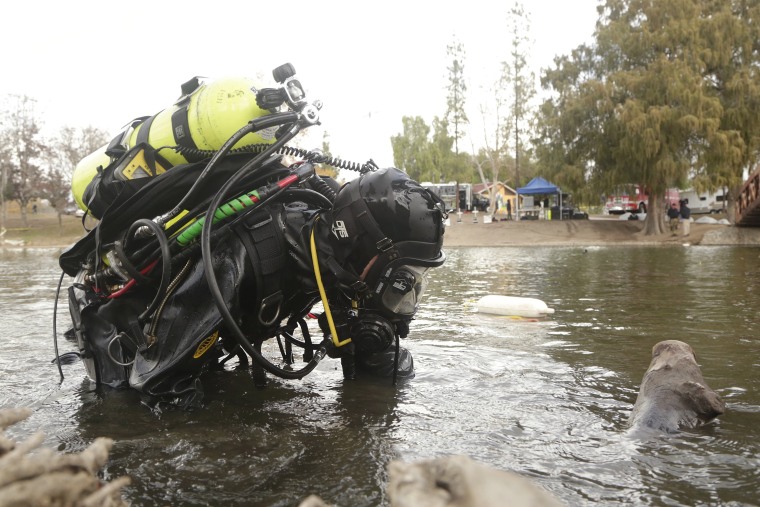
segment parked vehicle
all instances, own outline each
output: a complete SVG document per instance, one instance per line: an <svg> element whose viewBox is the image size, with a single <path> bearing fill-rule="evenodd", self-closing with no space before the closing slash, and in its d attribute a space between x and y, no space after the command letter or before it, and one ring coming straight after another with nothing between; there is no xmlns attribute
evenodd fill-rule
<svg viewBox="0 0 760 507"><path fill-rule="evenodd" d="M477 209L479 211L485 211L488 207L490 203L489 199L483 196L473 193L471 183L459 183L452 181L453 182L435 184L430 182L422 182L421 186L429 189L435 193L445 204L447 211L451 212L460 211L472 211Z"/></svg>
<svg viewBox="0 0 760 507"><path fill-rule="evenodd" d="M607 196L604 211L608 214L622 215L627 212L634 213L646 213L649 205L649 197L641 185L634 184L630 185L623 185L617 188L613 194ZM665 210L673 203L678 204L680 198L678 188L668 188L665 193Z"/></svg>
<svg viewBox="0 0 760 507"><path fill-rule="evenodd" d="M85 216L84 215L84 211L77 206L75 205L69 205L64 208L63 213L64 214L69 215L73 215L79 217Z"/></svg>
<svg viewBox="0 0 760 507"><path fill-rule="evenodd" d="M680 192L680 198L686 201L690 209L692 214L708 214L719 213L723 211L726 204L727 192L723 190L715 192L698 192L693 189L688 189Z"/></svg>
<svg viewBox="0 0 760 507"><path fill-rule="evenodd" d="M576 206L570 205L566 207L563 203L561 218L562 220L581 219L588 219L589 217L588 213L582 211ZM560 220L559 208L558 206L551 206L551 220Z"/></svg>
<svg viewBox="0 0 760 507"><path fill-rule="evenodd" d="M480 194L475 193L477 194L473 194L472 201L473 202L472 206L473 210L477 210L483 212L487 211L490 204L490 200L486 197Z"/></svg>

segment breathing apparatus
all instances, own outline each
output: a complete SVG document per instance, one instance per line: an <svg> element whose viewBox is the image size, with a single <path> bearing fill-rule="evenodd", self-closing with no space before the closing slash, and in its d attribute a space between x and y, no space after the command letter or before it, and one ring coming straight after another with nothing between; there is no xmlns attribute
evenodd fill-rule
<svg viewBox="0 0 760 507"><path fill-rule="evenodd" d="M423 291L427 269L443 264L445 256L441 250L445 209L439 199L397 169L379 170L371 160L362 165L337 160L316 151L309 152L286 146L302 129L319 123L320 101L309 103L290 63L273 71L279 86L271 88L246 87L243 96L255 95L255 108L249 108L247 121L223 121L224 128L237 128L222 142L197 137L198 118L204 117L203 96L216 88L186 85L181 100L165 112L132 125L104 150L84 159L73 179L73 189L79 204L89 209L99 195L98 227L61 256L61 267L79 281L69 289L69 301L78 341L87 361L93 361L82 330L82 312L137 291L156 293L132 325L132 354L149 349L158 339L155 328L166 303L197 260L226 331L261 368L282 378L299 379L309 373L325 355L350 359L343 368L357 357L387 350L395 340L397 357L400 337L405 337ZM307 365L298 370L276 366L265 358L241 328L218 284L212 246L258 209L292 192L321 210L311 224L310 253L316 284L325 310L319 320L325 338L321 344L312 344L304 319L317 299L290 315L280 315L278 306L270 323L289 317L274 333L283 351L294 345L304 348ZM314 164L321 162L361 173L335 193L314 173ZM108 338L107 355L116 366L129 367L128 355L118 354L125 332ZM286 168L279 163L283 154L300 156L302 161ZM99 376L97 365L86 364L91 377ZM193 145L177 136L189 133ZM293 334L300 327L302 342Z"/></svg>
<svg viewBox="0 0 760 507"><path fill-rule="evenodd" d="M446 257L441 249L444 229L445 207L439 198L397 169L389 168L365 174L343 186L338 194L326 222L316 221L315 227L328 227L329 250L321 261L331 272L340 287L334 294L332 311L326 311L319 323L324 332L332 337L328 354L335 356L381 352L408 335L409 327L427 283L426 277L428 269L442 265ZM344 374L351 377L349 361L344 361ZM331 321L331 314L339 314L337 320L340 326ZM323 305L327 308L330 303L322 292ZM351 342L352 346L343 351L339 348Z"/></svg>

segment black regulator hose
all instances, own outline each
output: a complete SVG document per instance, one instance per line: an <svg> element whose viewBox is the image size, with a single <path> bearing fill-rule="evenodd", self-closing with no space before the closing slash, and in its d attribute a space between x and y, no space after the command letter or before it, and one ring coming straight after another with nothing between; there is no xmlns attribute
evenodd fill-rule
<svg viewBox="0 0 760 507"><path fill-rule="evenodd" d="M206 220L203 225L200 240L204 273L210 292L227 328L234 334L238 342L249 355L267 371L281 378L295 380L301 379L313 370L326 353L324 348L320 349L316 356L303 368L297 371L289 371L278 367L265 358L254 346L249 340L238 325L227 306L216 279L211 248L211 229L213 220ZM298 114L292 113L293 121L276 142L272 144L270 150L260 153L244 167L254 168L270 155L288 142L301 130ZM229 179L216 194L209 205L206 216L211 217L217 208L221 206L227 194L246 174L242 167L238 172Z"/></svg>
<svg viewBox="0 0 760 507"><path fill-rule="evenodd" d="M321 178L316 178L313 184L314 190L328 199L331 204L330 207L337 197L337 193Z"/></svg>
<svg viewBox="0 0 760 507"><path fill-rule="evenodd" d="M300 117L299 113L291 112L281 112L261 117L251 121L232 135L213 156L187 193L168 215L172 218L181 212L198 188L205 184L205 180L213 167L217 164L218 160L226 156L230 149L246 135L250 133L268 128L290 123L294 123L298 121ZM272 146L279 144L278 148L285 143L276 142ZM272 153L273 150L269 149L261 153ZM253 160L259 160L260 154Z"/></svg>
<svg viewBox="0 0 760 507"><path fill-rule="evenodd" d="M171 254L168 240L165 235L162 227L151 220L146 218L135 221L129 228L124 241L124 247L126 250L127 243L137 229L144 226L151 229L159 243L161 253L162 265L162 274L160 284L155 296L152 302L138 318L141 323L147 321L163 299L171 280Z"/></svg>
<svg viewBox="0 0 760 507"><path fill-rule="evenodd" d="M316 205L326 209L331 209L333 202L323 194L314 190L302 188L289 188L291 189L286 189L284 195L291 196L302 201Z"/></svg>
<svg viewBox="0 0 760 507"><path fill-rule="evenodd" d="M53 312L53 339L55 355L56 359L55 360L60 376L60 382L63 382L64 376L61 365L61 358L58 347L57 324L58 302L61 288L65 273L62 271L58 282Z"/></svg>

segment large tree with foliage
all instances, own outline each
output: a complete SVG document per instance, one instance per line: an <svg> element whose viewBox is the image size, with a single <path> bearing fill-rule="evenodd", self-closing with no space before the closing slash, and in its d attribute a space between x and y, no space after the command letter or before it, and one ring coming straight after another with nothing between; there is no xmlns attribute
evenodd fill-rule
<svg viewBox="0 0 760 507"><path fill-rule="evenodd" d="M406 116L402 118L403 132L391 138L395 166L407 172L410 177L418 181L439 181L442 175L439 169L435 166L430 148L430 126L427 125L422 117L410 117Z"/></svg>
<svg viewBox="0 0 760 507"><path fill-rule="evenodd" d="M465 109L467 88L464 76L465 51L461 42L456 41L447 46L447 55L449 62L447 69L448 73L447 98L447 108L445 118L446 123L453 131L452 138L453 136L454 153L459 156L459 140L464 137L464 128L469 122Z"/></svg>
<svg viewBox="0 0 760 507"><path fill-rule="evenodd" d="M440 119L436 116L433 121L433 128L432 139L429 147L434 166L439 170L440 178L445 181L470 182L473 177L473 171L469 160L469 156L463 152L457 153L451 149L455 144L455 139L449 133L448 122L444 119Z"/></svg>
<svg viewBox="0 0 760 507"><path fill-rule="evenodd" d="M601 8L593 45L578 47L571 55L556 59L554 68L546 72L543 83L556 93L542 105L541 162L560 173L567 171L573 184L590 183L590 188L600 191L620 184L637 183L643 185L649 195L649 212L645 228L647 235L663 231L662 202L666 188L684 183L696 174L719 175L712 183L735 182L743 167L756 161L759 127L755 112L758 103L757 68L757 3L738 0L607 0Z"/></svg>
<svg viewBox="0 0 760 507"><path fill-rule="evenodd" d="M745 1L715 1L704 3L700 33L704 42L701 57L704 65L703 76L709 93L720 100L721 108L720 127L710 139L694 169L692 183L700 191L712 191L718 188L731 188L730 195L736 196L745 169L753 167L757 163L760 147L760 67L760 4L757 0Z"/></svg>
<svg viewBox="0 0 760 507"><path fill-rule="evenodd" d="M402 121L404 128L404 133L391 137L395 165L404 170L415 180L435 182L446 181L455 181L460 182L471 181L473 172L466 153L456 154L451 150L455 139L450 135L447 120L436 117L433 119L432 130L421 117L404 117Z"/></svg>

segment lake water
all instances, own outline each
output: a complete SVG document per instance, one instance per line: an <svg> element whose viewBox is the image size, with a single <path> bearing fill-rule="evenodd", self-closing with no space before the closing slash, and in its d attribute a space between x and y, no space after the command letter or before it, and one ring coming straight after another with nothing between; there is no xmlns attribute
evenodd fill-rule
<svg viewBox="0 0 760 507"><path fill-rule="evenodd" d="M404 345L414 353L417 377L393 389L386 381L343 382L339 362L328 358L302 382L271 379L267 389L256 389L246 371L224 371L205 378L206 404L201 410L155 412L142 405L137 393L94 388L80 363L64 366L65 380L60 384L52 344L53 300L58 279L57 250L0 250L0 407L29 406L35 414L8 432L19 440L40 429L47 435L46 444L66 452L79 451L99 435L116 440L104 478L130 475L134 483L123 492L134 505L229 505L294 506L311 492L338 506L385 506L386 464L392 459L416 460L461 453L494 467L520 472L570 505L758 505L760 489L760 249L735 247L651 247L450 248L446 265L433 271L424 304ZM625 427L655 342L677 338L694 346L707 383L727 401L727 413L710 426L673 435L630 436ZM540 298L557 311L548 322L523 322L475 313L473 302L486 293ZM59 307L59 332L66 330L68 309ZM61 353L74 347L61 338Z"/></svg>

